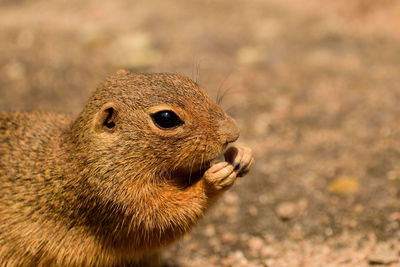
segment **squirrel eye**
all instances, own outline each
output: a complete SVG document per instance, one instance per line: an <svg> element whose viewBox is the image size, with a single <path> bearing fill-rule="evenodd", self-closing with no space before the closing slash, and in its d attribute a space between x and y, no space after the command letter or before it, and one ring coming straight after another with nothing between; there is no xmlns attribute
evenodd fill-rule
<svg viewBox="0 0 400 267"><path fill-rule="evenodd" d="M164 110L158 112L151 115L153 121L159 128L164 129L170 129L175 128L183 124L184 122L172 111L168 110Z"/></svg>

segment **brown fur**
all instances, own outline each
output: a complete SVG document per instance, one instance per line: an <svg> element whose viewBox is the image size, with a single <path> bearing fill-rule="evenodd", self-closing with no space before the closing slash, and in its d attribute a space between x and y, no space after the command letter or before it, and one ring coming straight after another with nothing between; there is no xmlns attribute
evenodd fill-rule
<svg viewBox="0 0 400 267"><path fill-rule="evenodd" d="M226 188L215 187L202 177L210 162L224 151L228 143L237 140L238 130L235 122L216 105L197 84L184 76L172 74L133 74L123 70L105 81L94 93L78 117L42 112L26 112L0 113L0 266L111 266L131 264L151 265L147 258L153 259L157 250L177 239L190 230L211 204ZM161 130L154 125L149 113L171 107L184 121L184 125L173 130ZM115 124L114 129L108 129L103 124L110 120Z"/></svg>

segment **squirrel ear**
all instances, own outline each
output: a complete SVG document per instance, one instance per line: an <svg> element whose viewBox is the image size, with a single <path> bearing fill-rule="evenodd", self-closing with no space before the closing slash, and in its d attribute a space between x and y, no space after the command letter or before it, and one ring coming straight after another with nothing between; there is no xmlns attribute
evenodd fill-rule
<svg viewBox="0 0 400 267"><path fill-rule="evenodd" d="M116 106L115 103L110 102L102 106L96 117L96 122L95 126L97 131L99 131L114 132L114 131L116 127L118 111Z"/></svg>

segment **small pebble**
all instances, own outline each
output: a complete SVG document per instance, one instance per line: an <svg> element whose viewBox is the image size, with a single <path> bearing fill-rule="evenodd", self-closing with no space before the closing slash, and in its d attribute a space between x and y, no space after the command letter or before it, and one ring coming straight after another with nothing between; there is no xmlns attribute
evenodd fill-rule
<svg viewBox="0 0 400 267"><path fill-rule="evenodd" d="M283 220L289 220L294 218L297 214L297 206L295 203L291 202L282 202L284 203L280 203L276 208L275 211L279 218Z"/></svg>
<svg viewBox="0 0 400 267"><path fill-rule="evenodd" d="M249 239L249 243L248 243L250 250L256 251L260 251L263 248L264 244L264 240L262 238L258 237L252 237Z"/></svg>
<svg viewBox="0 0 400 267"><path fill-rule="evenodd" d="M398 252L394 250L389 248L387 245L381 244L380 243L368 257L368 260L370 264L380 264L387 265L398 262L400 258L400 256Z"/></svg>

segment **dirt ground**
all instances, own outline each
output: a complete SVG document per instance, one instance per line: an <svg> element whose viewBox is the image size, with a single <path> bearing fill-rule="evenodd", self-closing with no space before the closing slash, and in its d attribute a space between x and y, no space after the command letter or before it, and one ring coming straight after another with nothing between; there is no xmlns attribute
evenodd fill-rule
<svg viewBox="0 0 400 267"><path fill-rule="evenodd" d="M400 0L296 0L290 1L270 0L168 1L142 0L138 1L118 0L60 0L48 1L0 0L0 110L36 109L78 113L97 84L120 67L143 72L179 72L196 79L215 99L218 93L225 93L222 105L238 122L242 132L240 142L253 148L257 162L250 174L238 182L207 215L191 234L164 253L169 265L188 266L362 266L376 265L400 266L400 74Z"/></svg>

